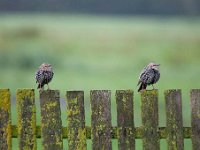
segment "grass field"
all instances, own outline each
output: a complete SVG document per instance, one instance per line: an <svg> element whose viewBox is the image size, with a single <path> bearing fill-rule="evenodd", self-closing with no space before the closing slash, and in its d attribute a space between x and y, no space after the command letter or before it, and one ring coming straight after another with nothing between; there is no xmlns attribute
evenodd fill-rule
<svg viewBox="0 0 200 150"><path fill-rule="evenodd" d="M63 125L66 126L65 90L85 90L86 124L90 126L90 114L89 91L93 89L108 89L112 90L112 124L116 126L116 106L114 97L116 89L132 89L135 91L134 96L135 122L136 126L141 125L140 110L140 97L136 85L138 81L138 76L142 68L151 61L154 61L161 64L161 80L154 86L159 89L160 126L165 126L165 105L163 95L164 90L182 88L184 122L184 126L190 126L189 91L192 88L200 88L199 73L200 75L200 18L152 17L97 16L68 15L52 14L5 14L0 16L0 67L1 73L0 84L0 88L10 88L12 93L12 113L15 114L15 92L17 88L36 88L34 76L36 70L41 63L48 62L53 65L55 74L54 78L50 85L51 89L59 89L61 92L61 102ZM185 140L185 149L191 149L191 140ZM161 140L161 146L162 150L167 149L165 140ZM136 140L137 148L141 150L141 140ZM39 107L37 107L37 125L40 120L39 113ZM12 123L16 125L16 116L12 115ZM117 141L115 139L112 146L117 150ZM38 97L38 93L36 93L36 103L39 104ZM88 140L88 149L92 143ZM17 144L16 139L13 144Z"/></svg>

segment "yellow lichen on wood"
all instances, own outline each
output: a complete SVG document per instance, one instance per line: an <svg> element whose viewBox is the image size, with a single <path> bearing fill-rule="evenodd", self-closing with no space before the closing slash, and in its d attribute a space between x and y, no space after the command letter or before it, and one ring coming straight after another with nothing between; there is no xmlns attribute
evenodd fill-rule
<svg viewBox="0 0 200 150"><path fill-rule="evenodd" d="M78 134L76 144L77 144L76 149L79 150L85 150L86 148L86 141L85 143L86 139L86 130L84 127L83 129L81 128L78 129Z"/></svg>
<svg viewBox="0 0 200 150"><path fill-rule="evenodd" d="M51 109L51 108L56 106L57 105L59 104L56 102L48 102L47 104L46 102L46 107L47 109Z"/></svg>
<svg viewBox="0 0 200 150"><path fill-rule="evenodd" d="M60 108L60 104L59 97L60 99L59 91L57 90L47 90L45 91L41 91L40 94L40 99L41 117L41 129L42 145L42 149L44 150L48 149L49 150L59 150L63 149L62 132L63 132L62 127L61 112Z"/></svg>
<svg viewBox="0 0 200 150"><path fill-rule="evenodd" d="M159 139L160 139L158 131L158 90L146 90L141 92L141 112L143 128L142 138L143 144L143 149L147 150L148 149L152 149L156 150L160 149L160 144Z"/></svg>
<svg viewBox="0 0 200 150"><path fill-rule="evenodd" d="M12 146L11 135L12 137L11 128L11 108L10 97L10 93L9 89L0 89L0 115L1 113L0 117L1 125L0 131L2 135L1 134L0 141L0 149L4 149L11 150Z"/></svg>
<svg viewBox="0 0 200 150"><path fill-rule="evenodd" d="M10 104L11 106L10 101L10 93L9 89L0 89L0 108L6 111L9 110L10 110Z"/></svg>
<svg viewBox="0 0 200 150"><path fill-rule="evenodd" d="M35 99L34 90L32 89L18 89L17 92L17 106L18 122L17 120L18 127L19 145L19 149L28 149L35 150L37 146L36 143L36 116Z"/></svg>
<svg viewBox="0 0 200 150"><path fill-rule="evenodd" d="M83 91L69 91L66 93L67 99L67 110L68 134L68 149L71 150L75 149L80 150L86 150L87 147L86 142L86 133L84 111L84 95Z"/></svg>
<svg viewBox="0 0 200 150"><path fill-rule="evenodd" d="M112 149L111 136L111 95L111 91L109 90L93 90L90 92L91 108L92 111L91 116L91 129L92 149Z"/></svg>
<svg viewBox="0 0 200 150"><path fill-rule="evenodd" d="M181 90L179 89L176 89L172 90L166 90L164 94L165 94L166 107L167 125L166 129L167 133L167 137L168 149L183 149L184 145L183 135L183 122L182 118L181 95Z"/></svg>
<svg viewBox="0 0 200 150"><path fill-rule="evenodd" d="M115 97L116 95L117 111L117 121L118 129L117 127L118 141L118 145L119 149L135 149L135 136L134 125L133 102L133 94L134 94L132 90L118 90L117 89Z"/></svg>

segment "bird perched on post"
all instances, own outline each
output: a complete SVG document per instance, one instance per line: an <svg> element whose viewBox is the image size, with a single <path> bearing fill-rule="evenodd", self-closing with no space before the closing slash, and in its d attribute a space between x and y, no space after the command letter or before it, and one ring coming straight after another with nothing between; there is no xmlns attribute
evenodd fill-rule
<svg viewBox="0 0 200 150"><path fill-rule="evenodd" d="M137 85L141 84L140 85L140 86L138 90L139 93L141 90L145 90L147 86L147 85L151 85L153 86L153 90L154 88L153 84L154 84L159 80L160 76L159 67L160 65L155 63L151 63L153 62L149 63L146 67L145 66L141 73L139 77L139 81Z"/></svg>
<svg viewBox="0 0 200 150"><path fill-rule="evenodd" d="M44 89L44 85L47 84L49 90L49 86L48 83L52 80L53 76L54 75L53 70L51 65L46 63L43 63L39 68L35 75L36 83L38 83L38 85L37 89Z"/></svg>

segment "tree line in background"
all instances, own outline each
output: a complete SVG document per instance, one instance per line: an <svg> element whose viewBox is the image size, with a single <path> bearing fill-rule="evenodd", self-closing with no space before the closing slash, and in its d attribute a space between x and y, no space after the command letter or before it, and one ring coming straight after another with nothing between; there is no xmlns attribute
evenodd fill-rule
<svg viewBox="0 0 200 150"><path fill-rule="evenodd" d="M0 0L0 12L19 11L39 11L44 12L42 11L56 12L85 13L108 14L142 14L147 15L145 14L160 15L200 15L200 0L58 0L47 0L43 1L39 0Z"/></svg>

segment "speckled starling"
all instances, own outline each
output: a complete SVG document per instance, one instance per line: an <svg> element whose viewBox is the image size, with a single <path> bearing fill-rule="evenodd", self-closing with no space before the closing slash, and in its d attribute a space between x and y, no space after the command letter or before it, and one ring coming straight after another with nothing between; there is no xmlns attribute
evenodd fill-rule
<svg viewBox="0 0 200 150"><path fill-rule="evenodd" d="M153 83L154 84L158 81L160 77L159 68L160 65L155 63L151 63L153 62L149 63L146 67L145 66L141 73L139 77L139 80L138 85L140 85L139 89L138 90L139 93L141 90L145 90L147 86L148 85L152 85L153 87ZM154 90L154 87L153 88Z"/></svg>
<svg viewBox="0 0 200 150"><path fill-rule="evenodd" d="M44 89L44 85L47 84L48 86L48 90L49 88L48 82L49 83L52 79L54 74L52 68L53 67L49 64L43 63L39 68L35 75L36 83L38 83L38 87L36 88L40 89Z"/></svg>

